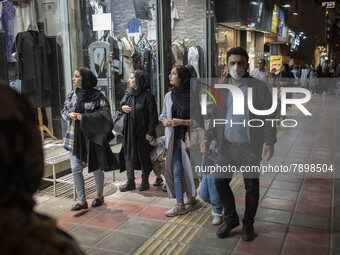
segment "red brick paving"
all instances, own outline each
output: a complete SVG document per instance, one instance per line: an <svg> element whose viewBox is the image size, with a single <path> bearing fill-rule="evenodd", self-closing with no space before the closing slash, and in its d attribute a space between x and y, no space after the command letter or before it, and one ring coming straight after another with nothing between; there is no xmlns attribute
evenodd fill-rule
<svg viewBox="0 0 340 255"><path fill-rule="evenodd" d="M91 219L85 222L83 225L86 225L100 228L113 229L111 230L115 229L130 218L123 214L109 213L107 213L103 212L105 213L100 213Z"/></svg>
<svg viewBox="0 0 340 255"><path fill-rule="evenodd" d="M165 217L165 212L169 210L169 208L154 206L148 206L148 207L143 210L143 211L138 214L139 217L142 217L152 219L160 220L164 221L168 221L170 218L166 216Z"/></svg>
<svg viewBox="0 0 340 255"><path fill-rule="evenodd" d="M295 201L281 199L277 199L266 197L261 201L260 206L261 207L275 209L281 210L292 211L293 210L295 205Z"/></svg>

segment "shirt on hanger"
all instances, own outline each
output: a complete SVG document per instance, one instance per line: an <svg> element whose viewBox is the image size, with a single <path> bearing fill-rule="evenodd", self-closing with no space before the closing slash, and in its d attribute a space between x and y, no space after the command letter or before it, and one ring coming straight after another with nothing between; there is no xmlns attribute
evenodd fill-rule
<svg viewBox="0 0 340 255"><path fill-rule="evenodd" d="M171 1L171 29L174 29L175 21L175 20L178 21L179 19L179 17L177 9L175 2L176 1Z"/></svg>
<svg viewBox="0 0 340 255"><path fill-rule="evenodd" d="M141 32L141 24L139 19L138 18L134 18L129 20L127 25L127 29L126 34L127 32L128 39L132 41L132 37L135 44L137 44L140 38Z"/></svg>

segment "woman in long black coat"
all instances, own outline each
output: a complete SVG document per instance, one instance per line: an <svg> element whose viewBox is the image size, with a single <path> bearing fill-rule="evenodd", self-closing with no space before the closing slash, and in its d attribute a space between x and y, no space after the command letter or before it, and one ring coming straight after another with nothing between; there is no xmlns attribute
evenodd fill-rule
<svg viewBox="0 0 340 255"><path fill-rule="evenodd" d="M135 189L134 170L142 169L142 182L139 188L139 191L143 191L149 189L149 175L152 170L152 164L150 158L150 152L152 148L148 141L152 139L152 137L156 137L155 129L158 123L158 118L156 102L154 97L149 90L150 86L150 81L148 75L143 71L137 70L131 73L129 81L130 89L127 90L120 104L122 113L126 113L125 123L123 132L124 138L120 155L120 159L121 171L127 171L127 180L126 184L119 188L121 192Z"/></svg>

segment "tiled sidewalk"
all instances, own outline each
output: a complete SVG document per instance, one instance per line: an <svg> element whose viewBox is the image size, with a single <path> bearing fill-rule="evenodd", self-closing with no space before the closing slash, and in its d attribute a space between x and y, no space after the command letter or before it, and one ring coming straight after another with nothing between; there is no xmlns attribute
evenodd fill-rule
<svg viewBox="0 0 340 255"><path fill-rule="evenodd" d="M328 96L325 105L317 98L313 98L306 106L314 116L304 117L296 108L289 110L288 115L300 122L296 128L282 128L275 149L275 156L268 162L272 165L288 165L292 163L313 163L333 165L334 171L326 174L308 173L267 173L262 175L260 181L260 201L255 223L255 231L258 236L253 242L245 242L241 240L241 225L233 231L228 239L218 239L216 235L217 227L211 224L211 208L202 202L198 210L183 216L168 219L163 213L175 204L175 200L169 200L166 194L161 191L161 187L152 187L149 191L141 192L135 191L123 193L118 192L105 198L105 204L97 209L90 209L81 213L69 211L75 201L38 195L36 210L47 213L56 218L60 227L70 233L79 243L87 254L236 254L340 254L340 180L331 177L336 175L340 179L338 164L340 164L340 132L336 132L340 127L340 101L333 96ZM245 194L241 175L234 175L233 185L239 218L243 217ZM115 184L122 185L124 181ZM87 203L92 204L90 198Z"/></svg>

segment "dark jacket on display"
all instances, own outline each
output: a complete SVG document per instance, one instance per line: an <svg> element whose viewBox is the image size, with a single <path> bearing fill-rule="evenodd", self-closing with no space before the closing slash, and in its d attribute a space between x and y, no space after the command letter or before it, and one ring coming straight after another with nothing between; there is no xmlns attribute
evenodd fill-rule
<svg viewBox="0 0 340 255"><path fill-rule="evenodd" d="M101 109L94 112L85 114L82 115L82 121L80 122L80 126L86 140L88 151L89 172L96 171L94 170L100 169L105 171L119 169L119 164L116 158L112 152L108 142L114 138L114 136L112 133L113 124L112 119L110 114L107 110Z"/></svg>
<svg viewBox="0 0 340 255"><path fill-rule="evenodd" d="M265 119L275 119L275 112L266 116L262 116L256 115L249 111L247 101L248 95L247 90L244 96L245 117L247 133L251 144L252 153L258 157L261 158L262 151L264 143L270 144L272 145L276 143L276 126L270 121L265 121ZM272 96L267 87L266 83L252 77L251 78L248 73L243 77L247 79L248 88L252 88L253 92L252 100L254 108L258 110L266 110L271 108L272 104ZM220 124L213 127L213 119L225 119L227 114L227 102L229 90L225 89L219 89L217 91L221 98L223 107L217 106L214 110L211 118L210 129L206 133L206 139L210 142L214 139L221 141L224 139L225 124ZM261 119L264 123L263 127L249 127L248 121L252 119ZM219 142L218 145L218 151L222 153L222 142ZM227 79L221 84L230 84ZM258 124L252 123L252 125L260 125Z"/></svg>

